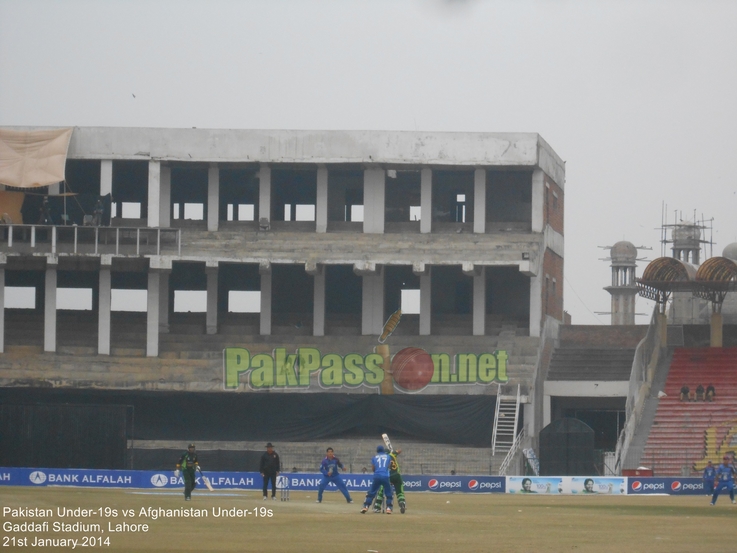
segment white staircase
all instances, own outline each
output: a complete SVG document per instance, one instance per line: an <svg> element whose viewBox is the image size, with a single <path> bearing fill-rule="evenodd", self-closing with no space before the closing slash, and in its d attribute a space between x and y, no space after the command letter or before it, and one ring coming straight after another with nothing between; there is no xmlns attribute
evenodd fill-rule
<svg viewBox="0 0 737 553"><path fill-rule="evenodd" d="M517 437L516 432L519 417L520 405L520 385L518 384L516 388L516 394L504 394L504 390L502 385L498 384L496 407L492 438L492 455L499 453L506 454L512 449Z"/></svg>

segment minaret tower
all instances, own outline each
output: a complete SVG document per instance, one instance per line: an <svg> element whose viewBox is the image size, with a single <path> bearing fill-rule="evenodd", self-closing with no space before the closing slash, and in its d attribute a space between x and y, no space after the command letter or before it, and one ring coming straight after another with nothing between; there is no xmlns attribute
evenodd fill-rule
<svg viewBox="0 0 737 553"><path fill-rule="evenodd" d="M610 254L612 273L612 285L604 288L611 294L611 325L635 325L635 299L638 293L635 278L637 255L637 249L632 243L625 241L619 241L611 247Z"/></svg>

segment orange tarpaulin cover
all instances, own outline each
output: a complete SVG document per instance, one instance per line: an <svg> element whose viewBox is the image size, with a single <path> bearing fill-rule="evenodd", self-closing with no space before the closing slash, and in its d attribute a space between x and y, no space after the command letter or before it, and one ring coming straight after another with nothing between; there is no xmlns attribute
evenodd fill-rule
<svg viewBox="0 0 737 553"><path fill-rule="evenodd" d="M0 129L0 184L21 188L33 188L65 181L65 168L68 149L73 128L61 129L29 131L20 131Z"/></svg>

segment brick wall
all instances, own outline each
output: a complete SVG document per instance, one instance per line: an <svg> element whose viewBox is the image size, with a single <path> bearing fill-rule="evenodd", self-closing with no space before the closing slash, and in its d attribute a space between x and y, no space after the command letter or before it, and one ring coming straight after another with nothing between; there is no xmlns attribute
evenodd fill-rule
<svg viewBox="0 0 737 553"><path fill-rule="evenodd" d="M559 320L563 320L563 276L564 260L550 249L546 249L543 259L543 277L542 296L543 316L547 314Z"/></svg>
<svg viewBox="0 0 737 553"><path fill-rule="evenodd" d="M544 176L545 188L545 194L544 223L550 225L552 229L563 235L564 231L564 194L562 188L546 175Z"/></svg>

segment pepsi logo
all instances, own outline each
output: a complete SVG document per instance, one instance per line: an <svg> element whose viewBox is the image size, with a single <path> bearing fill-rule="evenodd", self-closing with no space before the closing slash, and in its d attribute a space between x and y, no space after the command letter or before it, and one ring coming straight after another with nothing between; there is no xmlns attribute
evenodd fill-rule
<svg viewBox="0 0 737 553"><path fill-rule="evenodd" d="M632 482L631 487L632 491L638 492L636 491L641 491L642 487L642 483L643 482L635 480L637 481Z"/></svg>
<svg viewBox="0 0 737 553"><path fill-rule="evenodd" d="M428 485L429 489L433 490L438 489L439 485L439 481L436 479L431 479L428 483Z"/></svg>
<svg viewBox="0 0 737 553"><path fill-rule="evenodd" d="M475 490L479 488L479 483L477 480L473 479L468 482L468 488L471 490Z"/></svg>
<svg viewBox="0 0 737 553"><path fill-rule="evenodd" d="M682 487L681 482L676 480L677 481L672 482L671 485L671 490L674 491L679 491L681 488Z"/></svg>

